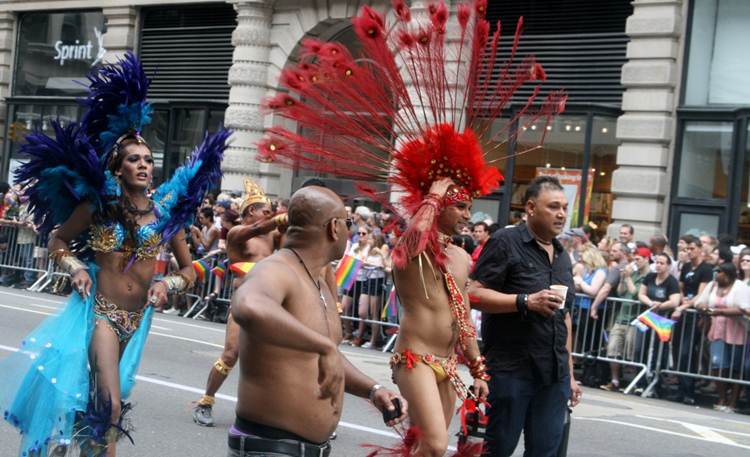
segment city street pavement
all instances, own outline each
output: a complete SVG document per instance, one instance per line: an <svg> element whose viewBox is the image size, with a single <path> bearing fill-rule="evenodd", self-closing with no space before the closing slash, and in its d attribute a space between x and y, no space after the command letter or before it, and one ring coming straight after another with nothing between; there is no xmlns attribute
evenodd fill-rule
<svg viewBox="0 0 750 457"><path fill-rule="evenodd" d="M132 416L136 429L133 435L136 445L124 442L119 446L118 457L181 457L185 456L214 457L226 455L226 430L232 422L238 376L234 371L221 390L214 408L217 427L203 428L194 424L191 416L192 402L200 397L210 368L220 353L224 336L223 325L156 314L139 373L139 379L131 398L135 406ZM663 401L585 389L583 402L574 412L568 455L577 457L656 456L706 456L737 457L750 455L750 417L716 412ZM62 297L31 293L14 289L0 288L0 359L16 348L23 337L47 315L59 309ZM383 425L379 413L364 400L347 396L332 456L364 456L368 452L359 445L366 443L385 445L397 442L394 433ZM359 368L386 386L392 387L386 354L343 346L342 351ZM18 436L13 428L3 421L0 425L0 457L17 456ZM455 433L459 419L455 418L451 430ZM294 414L294 411L275 411L274 414ZM515 455L523 455L520 446Z"/></svg>

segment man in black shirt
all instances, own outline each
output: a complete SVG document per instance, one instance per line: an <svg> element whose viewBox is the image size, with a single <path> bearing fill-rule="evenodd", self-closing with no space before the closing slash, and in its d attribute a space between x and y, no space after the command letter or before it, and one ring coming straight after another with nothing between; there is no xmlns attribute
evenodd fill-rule
<svg viewBox="0 0 750 457"><path fill-rule="evenodd" d="M473 307L486 313L482 325L483 351L490 369L489 419L486 443L489 456L510 456L515 450L522 428L525 434L526 457L556 457L562 438L564 417L568 399L574 407L581 399L581 391L574 379L570 357L571 337L571 321L569 312L574 300L574 287L570 259L557 239L565 224L567 203L562 187L556 178L541 176L532 181L525 194L527 223L495 232L484 248L472 274L468 294ZM554 285L568 286L565 300L549 288Z"/></svg>
<svg viewBox="0 0 750 457"><path fill-rule="evenodd" d="M690 371L697 372L698 359L697 354L700 345L699 330L697 326L697 319L695 313L685 313L685 309L693 307L695 299L699 296L703 289L713 278L713 267L704 261L704 252L701 240L696 237L686 238L689 261L683 265L680 274L680 282L683 298L681 305L676 308L672 315L672 319L682 321L675 328L673 339L674 356L678 361L678 370L683 371ZM694 378L681 376L679 380L679 387L677 396L673 399L690 405L694 404Z"/></svg>

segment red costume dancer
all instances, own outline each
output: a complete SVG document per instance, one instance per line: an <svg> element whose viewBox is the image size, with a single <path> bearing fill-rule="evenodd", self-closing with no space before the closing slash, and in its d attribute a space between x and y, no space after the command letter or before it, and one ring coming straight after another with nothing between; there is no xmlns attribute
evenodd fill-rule
<svg viewBox="0 0 750 457"><path fill-rule="evenodd" d="M477 0L456 6L458 34L447 35L448 7L441 1L413 14L404 0L394 0L395 24L386 24L382 14L366 6L351 21L361 44L362 56L352 56L343 45L310 39L303 40L298 64L282 71L279 83L286 89L266 102L267 109L298 124L294 130L274 126L258 146L260 160L368 181L385 180L401 193L398 210L409 223L393 251L395 283L404 311L395 355L390 359L395 381L409 403L411 423L420 433L407 433L403 447L380 451L397 455L443 455L448 445L447 428L454 411L456 397L465 398L469 392L457 374L454 347L463 352L475 381L475 391L480 398L486 395L488 375L476 343L476 331L469 318L469 304L465 290L472 259L448 241L462 223L468 222L472 199L490 193L503 180L499 171L486 163L484 155L499 147L498 136L514 140L521 115L528 124L541 121L543 133L552 116L564 110L565 96L555 91L542 100L538 83L547 78L541 66L530 56L515 60L522 21L518 25L509 60L496 66L501 24L489 38L490 25L484 18L487 0ZM531 94L504 131L488 135L489 121L499 116L517 89L525 84L534 85Z"/></svg>

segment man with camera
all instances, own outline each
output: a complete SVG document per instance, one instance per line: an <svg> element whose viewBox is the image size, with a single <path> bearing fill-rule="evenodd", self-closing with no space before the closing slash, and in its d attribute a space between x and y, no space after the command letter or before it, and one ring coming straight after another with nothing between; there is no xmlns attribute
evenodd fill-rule
<svg viewBox="0 0 750 457"><path fill-rule="evenodd" d="M341 325L337 311L335 291L330 289L323 274L324 267L344 254L351 223L341 200L331 190L312 186L300 189L291 198L289 210L289 226L284 247L258 264L235 293L232 302L232 313L240 328L240 375L235 425L229 431L229 457L242 457L260 455L309 456L329 456L331 447L328 440L338 424L342 412L344 391L371 401L384 415L388 425L395 425L406 417L407 404L402 398L384 388L355 368L337 349L342 338Z"/></svg>
<svg viewBox="0 0 750 457"><path fill-rule="evenodd" d="M482 325L483 351L490 369L489 420L486 432L486 455L496 457L513 455L522 429L525 435L525 457L555 457L563 439L565 417L568 401L573 407L581 400L581 391L574 378L571 357L571 324L570 311L574 298L574 288L570 258L556 237L565 227L568 203L559 181L555 177L539 176L531 182L525 193L526 224L496 231L487 243L471 275L469 290L472 307L485 312Z"/></svg>

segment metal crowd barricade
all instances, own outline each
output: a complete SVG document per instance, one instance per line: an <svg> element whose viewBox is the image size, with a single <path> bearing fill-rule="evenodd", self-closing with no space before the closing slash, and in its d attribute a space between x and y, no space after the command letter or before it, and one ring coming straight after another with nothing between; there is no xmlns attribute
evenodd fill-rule
<svg viewBox="0 0 750 457"><path fill-rule="evenodd" d="M390 301L393 284L387 273L383 279L382 286L376 292L366 290L366 283L378 273L385 271L381 268L374 268L364 267L366 280L355 282L350 290L339 290L342 306L347 295L351 298L351 306L343 308L340 317L343 322L346 331L354 324L359 326L360 333L359 337L363 339L364 334L367 330L366 326L377 326L376 331L380 333L378 337L384 344L381 351L386 352L392 350L398 335L400 308L397 304L391 305ZM369 317L360 317L359 308L360 302L365 296L371 301L376 301L375 314L370 316L371 302L369 302L367 312L362 314ZM395 314L386 312L386 320L381 318L385 307L390 305L397 307Z"/></svg>
<svg viewBox="0 0 750 457"><path fill-rule="evenodd" d="M592 360L630 366L640 370L624 390L626 394L632 392L640 380L645 377L650 380L652 373L655 341L650 334L641 332L635 327L630 325L630 321L649 308L637 301L614 298L609 298L598 307L598 319L594 319L590 316L590 303L594 300L583 294L577 294L572 316L573 332L573 356L585 360ZM613 332L621 334L622 343L616 354L608 354L607 349Z"/></svg>
<svg viewBox="0 0 750 457"><path fill-rule="evenodd" d="M2 220L0 224L0 271L0 284L8 286L21 282L28 288L32 288L45 279L49 270L47 248L47 237L38 235L31 229L16 222Z"/></svg>
<svg viewBox="0 0 750 457"><path fill-rule="evenodd" d="M668 374L683 377L750 386L750 320L744 316L730 317L736 326L734 333L742 344L722 345L725 352L712 355L708 332L712 320L717 317L691 309L685 311L679 321L673 326L671 341L661 342L653 330L641 331L625 322L634 319L649 308L638 301L610 298L598 307L598 320L590 318L590 307L586 307L586 295L578 294L572 313L573 333L573 357L583 360L613 363L638 368L638 372L625 389L625 393L631 393L644 377L648 383L641 396L647 397L652 395L662 375ZM608 344L617 324L624 326L626 337L630 332L630 342L616 354L607 354Z"/></svg>
<svg viewBox="0 0 750 457"><path fill-rule="evenodd" d="M746 316L725 316L724 325L733 326L735 335L742 343L731 345L722 340L721 349L717 348L712 351L712 343L707 336L713 320L720 317L690 309L684 312L681 319L675 324L670 342L659 342L658 353L655 365L656 375L644 393L650 395L656 387L661 374L668 374L695 379L699 379L750 386L750 322Z"/></svg>
<svg viewBox="0 0 750 457"><path fill-rule="evenodd" d="M216 284L217 277L212 273L212 269L223 259L224 253L220 251L215 251L193 262L199 262L206 268L202 279L198 278L190 291L186 292L185 296L190 300L192 300L192 304L189 304L188 310L185 314L185 317L191 317L194 319L201 317L209 308L211 304L211 294Z"/></svg>

